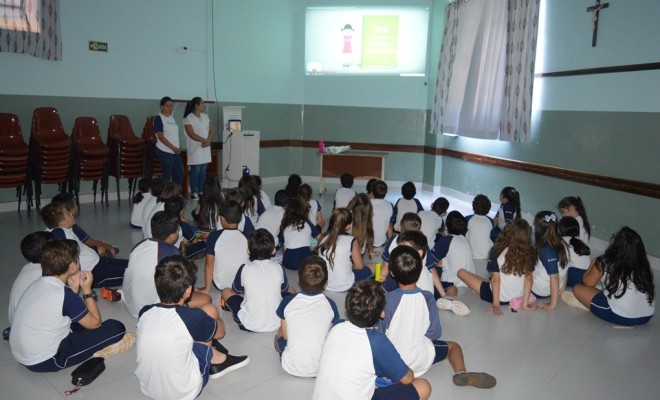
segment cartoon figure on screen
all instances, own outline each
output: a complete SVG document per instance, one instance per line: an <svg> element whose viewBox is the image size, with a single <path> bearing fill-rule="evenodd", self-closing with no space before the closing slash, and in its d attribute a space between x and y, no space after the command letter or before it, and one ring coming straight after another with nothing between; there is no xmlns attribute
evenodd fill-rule
<svg viewBox="0 0 660 400"><path fill-rule="evenodd" d="M352 43L354 30L351 24L345 24L342 30L341 30L343 38L342 57L342 67L347 68L352 65L353 57L353 45Z"/></svg>

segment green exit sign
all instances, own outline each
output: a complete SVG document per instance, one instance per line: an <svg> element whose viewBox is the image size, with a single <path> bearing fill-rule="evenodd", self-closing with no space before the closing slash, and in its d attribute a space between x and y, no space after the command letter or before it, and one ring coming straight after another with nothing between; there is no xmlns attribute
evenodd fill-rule
<svg viewBox="0 0 660 400"><path fill-rule="evenodd" d="M108 43L104 42L93 41L89 41L89 50L91 51L95 51L108 52Z"/></svg>

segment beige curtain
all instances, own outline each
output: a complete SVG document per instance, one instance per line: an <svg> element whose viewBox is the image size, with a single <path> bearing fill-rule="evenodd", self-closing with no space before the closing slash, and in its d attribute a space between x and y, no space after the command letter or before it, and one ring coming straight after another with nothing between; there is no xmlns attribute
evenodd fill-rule
<svg viewBox="0 0 660 400"><path fill-rule="evenodd" d="M500 128L500 140L519 142L526 142L530 140L531 124L531 113L538 28L539 18L540 0L508 0L508 21L506 83L505 97Z"/></svg>
<svg viewBox="0 0 660 400"><path fill-rule="evenodd" d="M531 103L538 22L539 0L458 0L447 7L444 35L441 50L432 118L432 131L437 134L446 133L475 138L520 141L528 141L531 116Z"/></svg>
<svg viewBox="0 0 660 400"><path fill-rule="evenodd" d="M36 57L54 61L62 59L62 51L59 6L59 0L0 0L0 52L25 53Z"/></svg>

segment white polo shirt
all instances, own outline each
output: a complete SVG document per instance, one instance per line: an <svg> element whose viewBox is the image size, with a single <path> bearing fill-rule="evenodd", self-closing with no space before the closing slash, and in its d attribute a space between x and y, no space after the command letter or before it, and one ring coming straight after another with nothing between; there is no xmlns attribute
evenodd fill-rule
<svg viewBox="0 0 660 400"><path fill-rule="evenodd" d="M48 276L39 278L28 287L21 298L15 312L10 339L11 350L14 357L19 363L29 366L38 364L52 357L56 354L62 340L69 335L71 323L79 321L87 315L88 311L82 299L76 294L57 277Z"/></svg>
<svg viewBox="0 0 660 400"><path fill-rule="evenodd" d="M138 203L132 205L133 208L131 213L130 222L133 226L142 227L144 212L145 208L150 205L152 200L154 205L156 200L152 193L147 192L142 194L144 198Z"/></svg>
<svg viewBox="0 0 660 400"><path fill-rule="evenodd" d="M122 290L122 299L125 303L129 311L134 317L138 317L140 311L144 306L159 303L160 300L156 290L154 276L156 267L159 261L168 256L180 254L178 248L172 245L149 238L139 242L133 249L130 254L127 268L125 272Z"/></svg>
<svg viewBox="0 0 660 400"><path fill-rule="evenodd" d="M201 142L191 139L186 132L185 138L186 138L187 165L192 165L207 164L211 162L211 146L203 147ZM207 139L209 135L209 127L210 123L209 118L206 113L201 113L199 118L192 113L190 113L184 120L184 126L191 126L195 134L205 139Z"/></svg>
<svg viewBox="0 0 660 400"><path fill-rule="evenodd" d="M328 258L331 248L319 254L326 262L328 269L328 280L326 290L337 292L343 292L349 289L353 284L355 280L355 276L353 272L353 264L351 256L352 245L355 239L352 235L339 235L337 241L332 264ZM327 237L321 240L320 245L326 241Z"/></svg>
<svg viewBox="0 0 660 400"><path fill-rule="evenodd" d="M483 260L488 259L489 251L493 244L490 235L493 228L493 221L487 216L475 214L469 217L467 228L468 230L466 236L468 239L473 254L473 258Z"/></svg>
<svg viewBox="0 0 660 400"><path fill-rule="evenodd" d="M280 325L280 321L276 314L277 307L282 298L281 292L287 290L289 286L286 275L281 265L272 259L251 261L239 267L232 285L232 291L244 295L240 310L237 315L244 327L254 332L269 332L276 331Z"/></svg>
<svg viewBox="0 0 660 400"><path fill-rule="evenodd" d="M433 247L436 239L436 235L444 224L443 218L434 211L428 210L422 210L417 213L420 218L422 222L420 231L427 237L429 247Z"/></svg>
<svg viewBox="0 0 660 400"><path fill-rule="evenodd" d="M300 377L315 377L318 370L321 353L326 336L332 325L339 321L339 313L335 302L321 293L311 294L300 292L284 298L277 309L277 315L280 319L285 320L287 331L287 343L281 358L282 366L285 371L292 375Z"/></svg>
<svg viewBox="0 0 660 400"><path fill-rule="evenodd" d="M98 263L100 259L98 253L84 243L75 233L73 228L65 228L57 227L59 228L49 229L52 234L54 239L60 239L58 240L66 239L75 240L78 244L80 248L79 260L80 264L80 269L83 271L92 271Z"/></svg>
<svg viewBox="0 0 660 400"><path fill-rule="evenodd" d="M173 116L166 116L161 113L154 119L154 132L163 132L165 137L172 145L176 147L180 147L179 132L179 128L177 123ZM157 139L156 147L166 153L174 154L174 152L168 147L164 145L158 137Z"/></svg>
<svg viewBox="0 0 660 400"><path fill-rule="evenodd" d="M434 246L432 250L433 257L437 260L442 260L443 266L441 280L454 283L458 287L466 287L465 283L457 277L458 270L462 268L472 273L475 273L475 269L473 255L468 239L461 235L449 235L439 239Z"/></svg>
<svg viewBox="0 0 660 400"><path fill-rule="evenodd" d="M137 338L136 342L137 358L137 366L135 373L139 381L141 390L147 396L158 399L170 399L174 400L195 399L199 394L203 386L203 382L198 359L193 352L193 342L209 342L215 334L217 329L217 322L200 309L174 305L155 304L147 307L141 312L137 325Z"/></svg>
<svg viewBox="0 0 660 400"><path fill-rule="evenodd" d="M225 288L231 287L239 267L249 261L247 240L245 236L241 231L234 229L223 229L209 233L207 240L206 254L215 256L214 267L213 282L217 288L221 290Z"/></svg>
<svg viewBox="0 0 660 400"><path fill-rule="evenodd" d="M11 326L12 324L16 308L21 297L25 291L31 284L42 276L42 271L41 264L37 263L28 263L23 266L11 287L8 310L8 321Z"/></svg>
<svg viewBox="0 0 660 400"><path fill-rule="evenodd" d="M349 203L356 195L355 189L341 187L337 189L335 196L334 203L335 208L343 208L347 207Z"/></svg>
<svg viewBox="0 0 660 400"><path fill-rule="evenodd" d="M384 245L387 239L386 235L390 220L393 214L393 206L389 201L382 199L373 199L371 200L373 211L373 220L372 218L374 234L374 247L379 247Z"/></svg>
<svg viewBox="0 0 660 400"><path fill-rule="evenodd" d="M275 205L266 209L263 214L259 218L259 220L256 226L256 229L260 229L262 228L268 230L273 236L275 240L276 245L280 244L278 236L279 236L280 227L284 214L285 208Z"/></svg>

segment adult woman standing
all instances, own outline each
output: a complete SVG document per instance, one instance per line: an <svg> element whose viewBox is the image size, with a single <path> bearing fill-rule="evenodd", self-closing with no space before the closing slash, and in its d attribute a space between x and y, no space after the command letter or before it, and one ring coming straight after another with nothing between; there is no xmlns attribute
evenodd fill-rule
<svg viewBox="0 0 660 400"><path fill-rule="evenodd" d="M183 180L183 167L181 159L179 155L181 151L179 139L179 128L172 114L174 106L172 99L166 96L161 99L160 104L161 113L154 119L154 131L157 137L156 150L156 154L161 164L163 179L181 184Z"/></svg>
<svg viewBox="0 0 660 400"><path fill-rule="evenodd" d="M184 128L186 133L187 155L187 163L190 167L189 182L190 182L191 198L196 199L198 195L201 195L208 165L211 161L211 142L214 133L209 121L208 116L204 113L205 105L201 97L195 97L187 103L184 113Z"/></svg>

